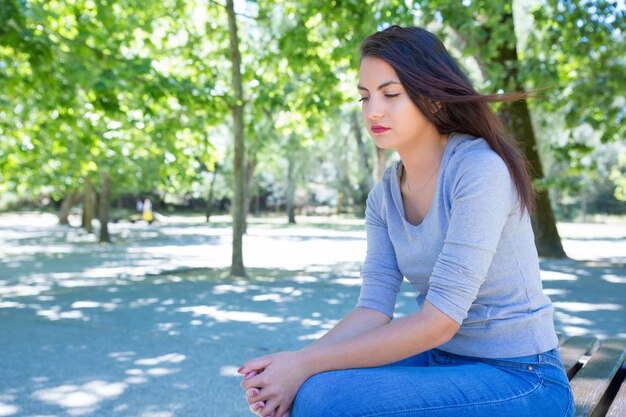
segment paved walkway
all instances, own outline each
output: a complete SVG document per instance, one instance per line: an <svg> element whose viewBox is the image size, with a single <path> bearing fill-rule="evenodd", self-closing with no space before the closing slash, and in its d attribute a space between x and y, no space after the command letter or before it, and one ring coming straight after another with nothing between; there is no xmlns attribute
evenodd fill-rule
<svg viewBox="0 0 626 417"><path fill-rule="evenodd" d="M284 228L269 221L251 224L245 243L245 261L251 278L245 281L227 278L230 257L230 229L223 224L209 226L192 219L175 218L159 225L115 224L111 227L115 243L101 246L79 229L55 226L56 217L48 215L0 215L0 374L0 416L127 416L156 417L188 416L229 417L248 415L235 371L247 358L278 350L297 349L320 335L353 307L358 293L360 264L365 248L364 234L358 221L338 221L328 225L324 219L306 219L310 224ZM541 261L543 284L556 306L555 322L560 332L571 334L626 335L626 225L580 225L564 224L559 226L570 260ZM407 285L398 300L398 316L413 313L415 295Z"/></svg>

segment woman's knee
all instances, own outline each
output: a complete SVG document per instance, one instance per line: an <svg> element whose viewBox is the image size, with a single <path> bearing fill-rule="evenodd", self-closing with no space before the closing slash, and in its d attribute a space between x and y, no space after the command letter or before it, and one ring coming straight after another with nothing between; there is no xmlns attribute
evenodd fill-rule
<svg viewBox="0 0 626 417"><path fill-rule="evenodd" d="M296 397L292 412L292 417L319 417L333 415L345 415L340 413L338 408L344 408L346 404L342 397L345 396L345 391L350 389L342 382L345 378L347 371L334 371L317 374L311 377L302 385Z"/></svg>

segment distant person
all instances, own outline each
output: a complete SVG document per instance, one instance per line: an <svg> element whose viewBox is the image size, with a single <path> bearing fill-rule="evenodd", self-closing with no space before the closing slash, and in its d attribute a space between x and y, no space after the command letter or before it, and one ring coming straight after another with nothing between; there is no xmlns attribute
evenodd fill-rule
<svg viewBox="0 0 626 417"><path fill-rule="evenodd" d="M526 94L504 95L479 95L439 39L422 28L393 26L367 37L361 46L359 91L365 125L378 147L397 151L400 160L387 168L381 180L369 194L366 212L367 252L361 273L362 285L357 307L317 341L298 351L276 353L248 360L239 370L249 407L260 416L282 417L290 412L292 417L344 416L447 417L566 417L574 414L573 396L559 355L551 300L543 293L537 252L530 219L535 197L523 155L487 103L526 98ZM418 292L419 312L392 321L394 306L404 276Z"/></svg>
<svg viewBox="0 0 626 417"><path fill-rule="evenodd" d="M153 215L152 204L150 200L151 199L146 199L143 203L143 220L149 223L150 225L153 221Z"/></svg>
<svg viewBox="0 0 626 417"><path fill-rule="evenodd" d="M142 200L137 200L136 203L136 210L139 214L143 214L143 212L144 204Z"/></svg>

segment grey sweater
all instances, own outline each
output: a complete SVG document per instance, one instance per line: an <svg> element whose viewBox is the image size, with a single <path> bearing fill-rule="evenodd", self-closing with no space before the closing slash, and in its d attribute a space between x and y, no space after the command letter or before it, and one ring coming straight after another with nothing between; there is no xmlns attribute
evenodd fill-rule
<svg viewBox="0 0 626 417"><path fill-rule="evenodd" d="M539 353L555 348L558 344L553 323L553 309L550 299L543 293L536 247L528 213L521 214L517 191L505 163L484 140L461 134L451 134L443 155L431 208L421 224L412 226L405 218L399 182L402 166L399 161L386 169L382 179L369 194L366 211L367 253L361 274L363 281L357 307L371 308L393 317L397 293L405 276L419 294L417 301L419 307L426 300L461 325L456 335L438 349L461 355L494 358L520 357Z"/></svg>

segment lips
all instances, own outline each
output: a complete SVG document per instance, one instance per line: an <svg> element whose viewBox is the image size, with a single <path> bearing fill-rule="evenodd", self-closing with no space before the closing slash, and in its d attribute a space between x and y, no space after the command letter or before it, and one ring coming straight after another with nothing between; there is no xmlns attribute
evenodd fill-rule
<svg viewBox="0 0 626 417"><path fill-rule="evenodd" d="M381 134L391 129L389 128L378 125L376 125L371 127L371 129L374 134Z"/></svg>

